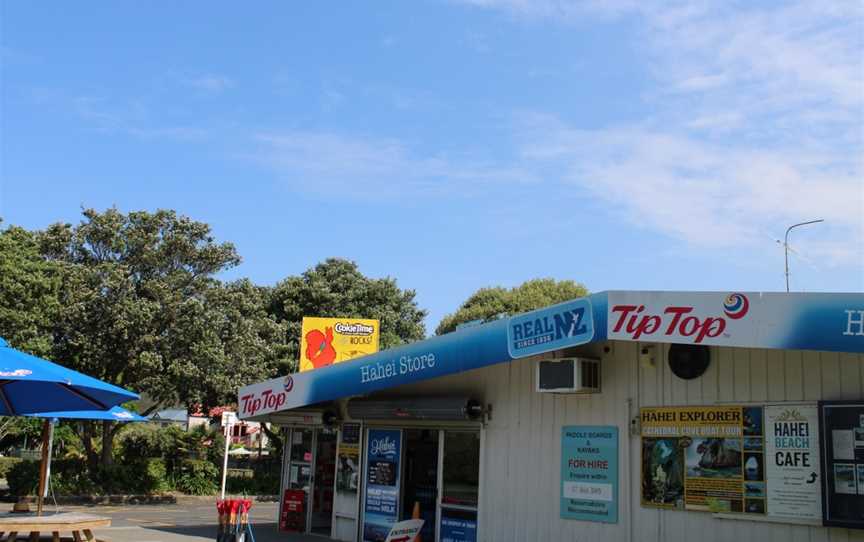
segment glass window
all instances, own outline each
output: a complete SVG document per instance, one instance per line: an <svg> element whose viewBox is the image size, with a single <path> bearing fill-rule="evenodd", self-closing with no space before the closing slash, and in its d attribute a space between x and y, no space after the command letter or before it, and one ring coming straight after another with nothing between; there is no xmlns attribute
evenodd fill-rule
<svg viewBox="0 0 864 542"><path fill-rule="evenodd" d="M443 470L443 482L442 505L454 505L476 507L478 503L479 483L480 437L478 432L445 431Z"/></svg>
<svg viewBox="0 0 864 542"><path fill-rule="evenodd" d="M291 462L300 462L311 463L312 459L312 439L313 433L311 429L300 429L296 428L292 430L291 455Z"/></svg>

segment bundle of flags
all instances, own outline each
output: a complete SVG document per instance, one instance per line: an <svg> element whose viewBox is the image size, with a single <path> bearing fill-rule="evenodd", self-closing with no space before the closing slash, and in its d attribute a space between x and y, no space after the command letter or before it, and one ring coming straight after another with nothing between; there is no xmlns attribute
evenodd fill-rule
<svg viewBox="0 0 864 542"><path fill-rule="evenodd" d="M248 513L252 505L252 501L248 499L225 499L216 501L219 520L219 527L216 542L246 542L247 533L250 539L250 542L254 542Z"/></svg>

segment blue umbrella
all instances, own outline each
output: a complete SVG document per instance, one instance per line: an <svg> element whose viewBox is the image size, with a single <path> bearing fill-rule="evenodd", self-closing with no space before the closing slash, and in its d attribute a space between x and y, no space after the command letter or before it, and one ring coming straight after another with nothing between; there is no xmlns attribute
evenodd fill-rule
<svg viewBox="0 0 864 542"><path fill-rule="evenodd" d="M31 414L45 412L107 410L113 406L140 398L137 394L42 359L11 348L6 341L0 338L0 415L5 416Z"/></svg>
<svg viewBox="0 0 864 542"><path fill-rule="evenodd" d="M71 411L49 412L26 414L27 417L41 418L45 419L45 425L43 429L43 449L37 501L37 515L41 515L44 497L46 497L48 481L50 477L50 467L52 456L54 425L55 419L94 420L103 420L123 422L143 422L150 420L116 405L108 410Z"/></svg>
<svg viewBox="0 0 864 542"><path fill-rule="evenodd" d="M150 420L135 413L118 406L115 406L108 410L70 411L44 412L25 415L28 417L51 419L93 420L103 420L123 422L145 422Z"/></svg>

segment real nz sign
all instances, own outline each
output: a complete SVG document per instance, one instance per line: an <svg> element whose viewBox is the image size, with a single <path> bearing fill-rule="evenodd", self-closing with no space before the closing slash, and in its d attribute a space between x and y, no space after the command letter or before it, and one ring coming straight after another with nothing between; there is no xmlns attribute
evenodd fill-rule
<svg viewBox="0 0 864 542"><path fill-rule="evenodd" d="M594 336L593 316L590 302L587 298L583 298L512 317L508 327L508 349L512 358L519 358L588 343Z"/></svg>

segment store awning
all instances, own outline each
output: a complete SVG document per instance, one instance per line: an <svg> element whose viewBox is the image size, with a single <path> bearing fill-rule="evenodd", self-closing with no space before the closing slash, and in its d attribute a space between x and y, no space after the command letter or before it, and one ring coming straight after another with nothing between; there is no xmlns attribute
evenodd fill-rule
<svg viewBox="0 0 864 542"><path fill-rule="evenodd" d="M360 396L395 387L598 341L611 340L778 349L793 349L864 353L864 293L836 293L826 294L609 291L457 331L323 368L269 380L241 388L238 397L240 418L265 420L269 414L353 396Z"/></svg>

